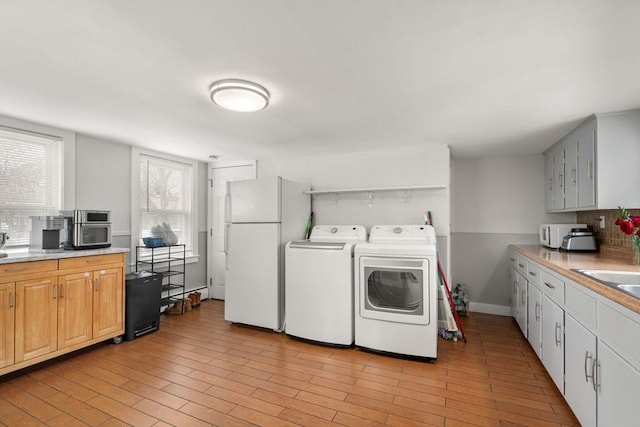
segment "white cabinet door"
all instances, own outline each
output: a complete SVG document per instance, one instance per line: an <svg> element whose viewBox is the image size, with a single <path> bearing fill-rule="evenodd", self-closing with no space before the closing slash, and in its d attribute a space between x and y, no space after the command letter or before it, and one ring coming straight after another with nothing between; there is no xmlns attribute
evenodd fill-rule
<svg viewBox="0 0 640 427"><path fill-rule="evenodd" d="M562 146L559 146L553 153L554 175L554 191L553 210L560 210L564 209L565 195L565 191L564 187L565 183L564 150Z"/></svg>
<svg viewBox="0 0 640 427"><path fill-rule="evenodd" d="M565 387L564 394L567 402L583 427L596 427L596 394L593 376L595 372L594 364L596 360L596 337L567 313L565 317ZM605 424L600 426L613 425L624 425L622 424Z"/></svg>
<svg viewBox="0 0 640 427"><path fill-rule="evenodd" d="M597 372L598 406L597 416L598 420L598 426L627 426L638 425L639 421L638 414L638 405L640 393L640 373L620 357L603 342L599 340L598 345Z"/></svg>
<svg viewBox="0 0 640 427"><path fill-rule="evenodd" d="M518 295L517 293L518 301L517 315L516 319L519 326L524 336L526 337L528 336L527 329L527 289L528 283L526 279L522 274L518 274L517 282L518 288Z"/></svg>
<svg viewBox="0 0 640 427"><path fill-rule="evenodd" d="M516 269L512 267L510 270L509 274L511 290L511 295L510 299L511 305L511 312L513 317L517 320L518 298L518 274Z"/></svg>
<svg viewBox="0 0 640 427"><path fill-rule="evenodd" d="M553 165L554 158L552 154L546 153L545 156L545 209L548 211L553 210L554 190L554 163Z"/></svg>
<svg viewBox="0 0 640 427"><path fill-rule="evenodd" d="M564 310L551 300L547 295L543 295L542 300L542 360L545 367L560 391L564 392L564 372L565 368L564 363L565 350L564 317Z"/></svg>
<svg viewBox="0 0 640 427"><path fill-rule="evenodd" d="M594 173L595 145L596 120L593 121L579 129L578 140L578 205L580 208L596 206L595 193L596 191Z"/></svg>
<svg viewBox="0 0 640 427"><path fill-rule="evenodd" d="M540 360L542 360L542 292L529 281L528 288L527 304L528 324L528 340Z"/></svg>
<svg viewBox="0 0 640 427"><path fill-rule="evenodd" d="M578 207L578 145L577 134L574 132L569 135L564 144L563 142L565 157L564 163L565 175L565 184L564 195L565 193L564 206L565 209L574 209Z"/></svg>

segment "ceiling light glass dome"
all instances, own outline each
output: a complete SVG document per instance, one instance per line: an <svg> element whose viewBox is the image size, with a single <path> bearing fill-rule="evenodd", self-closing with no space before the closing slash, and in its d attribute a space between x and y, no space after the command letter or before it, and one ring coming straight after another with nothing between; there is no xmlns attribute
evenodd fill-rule
<svg viewBox="0 0 640 427"><path fill-rule="evenodd" d="M210 96L213 102L221 107L232 111L241 112L254 112L264 109L269 103L269 92L263 87L255 83L249 81L234 79L226 79L214 82L210 86Z"/></svg>

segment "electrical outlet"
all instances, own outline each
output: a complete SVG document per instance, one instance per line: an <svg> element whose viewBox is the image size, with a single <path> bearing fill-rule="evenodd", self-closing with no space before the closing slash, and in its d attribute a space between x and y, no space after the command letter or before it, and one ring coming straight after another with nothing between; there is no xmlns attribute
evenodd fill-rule
<svg viewBox="0 0 640 427"><path fill-rule="evenodd" d="M603 215L599 217L599 227L602 231L605 227L605 216Z"/></svg>

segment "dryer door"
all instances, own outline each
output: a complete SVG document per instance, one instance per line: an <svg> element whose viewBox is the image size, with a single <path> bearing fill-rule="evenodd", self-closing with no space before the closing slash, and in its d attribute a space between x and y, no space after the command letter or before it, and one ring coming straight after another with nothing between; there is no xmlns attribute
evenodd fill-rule
<svg viewBox="0 0 640 427"><path fill-rule="evenodd" d="M429 259L370 257L362 256L359 262L359 315L365 318L384 320L392 322L416 324L428 324L430 320L429 305L428 300L436 295L430 295L429 276Z"/></svg>

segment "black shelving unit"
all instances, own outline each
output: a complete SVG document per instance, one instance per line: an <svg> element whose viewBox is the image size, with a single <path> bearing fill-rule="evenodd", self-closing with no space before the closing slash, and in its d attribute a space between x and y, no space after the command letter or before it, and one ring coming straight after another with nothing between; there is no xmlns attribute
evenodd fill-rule
<svg viewBox="0 0 640 427"><path fill-rule="evenodd" d="M184 244L151 248L144 246L136 246L136 272L141 271L148 271L162 274L162 289L161 308L184 300L185 296L185 274L186 248ZM182 313L184 313L184 304L182 304Z"/></svg>

